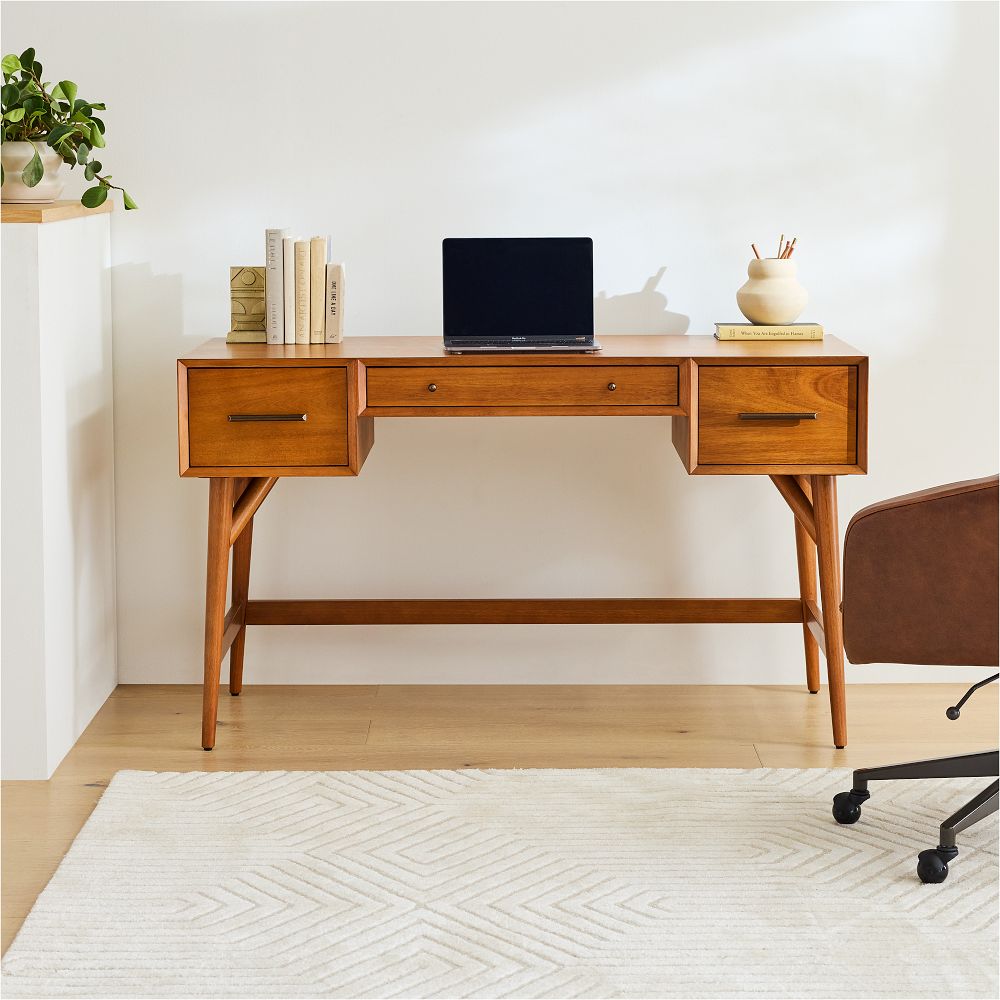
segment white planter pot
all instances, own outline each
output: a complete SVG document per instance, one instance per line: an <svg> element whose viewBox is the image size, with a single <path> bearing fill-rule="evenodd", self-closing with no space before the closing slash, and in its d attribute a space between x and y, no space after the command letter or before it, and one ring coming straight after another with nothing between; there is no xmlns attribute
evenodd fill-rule
<svg viewBox="0 0 1000 1000"><path fill-rule="evenodd" d="M4 182L0 191L0 198L4 203L50 203L56 200L62 192L65 185L60 169L63 165L62 157L43 142L3 142L0 151L4 174ZM21 180L22 170L30 161L36 149L39 153L44 169L43 177L35 187L27 187Z"/></svg>
<svg viewBox="0 0 1000 1000"><path fill-rule="evenodd" d="M744 316L753 324L783 325L793 323L801 315L808 301L808 294L796 279L796 261L771 258L750 261L748 269L749 280L737 291L737 303Z"/></svg>

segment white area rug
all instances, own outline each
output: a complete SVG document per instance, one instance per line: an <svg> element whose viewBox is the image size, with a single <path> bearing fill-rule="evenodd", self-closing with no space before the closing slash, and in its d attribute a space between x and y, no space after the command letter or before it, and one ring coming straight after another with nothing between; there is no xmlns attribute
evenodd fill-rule
<svg viewBox="0 0 1000 1000"><path fill-rule="evenodd" d="M814 770L611 770L546 771L118 773L3 961L5 997L902 997L997 997L997 825L988 821L961 839L962 852L945 884L924 887L915 877L915 854L935 842L938 822L987 781L876 783L860 824L842 829L830 817L830 797L850 785L849 772Z"/></svg>

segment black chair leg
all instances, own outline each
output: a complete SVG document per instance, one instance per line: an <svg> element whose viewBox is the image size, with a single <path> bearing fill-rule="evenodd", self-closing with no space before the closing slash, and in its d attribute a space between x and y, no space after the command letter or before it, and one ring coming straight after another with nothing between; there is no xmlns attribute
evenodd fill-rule
<svg viewBox="0 0 1000 1000"><path fill-rule="evenodd" d="M855 770L853 778L853 790L860 792L867 791L867 782L873 780L890 780L932 778L989 777L997 775L1000 762L1000 751L995 750L933 759Z"/></svg>
<svg viewBox="0 0 1000 1000"><path fill-rule="evenodd" d="M852 790L839 793L833 799L833 817L841 824L854 824L860 817L862 803L869 799L868 782L874 780L893 780L935 778L986 777L996 776L1000 770L1000 751L996 750L854 770Z"/></svg>
<svg viewBox="0 0 1000 1000"><path fill-rule="evenodd" d="M976 796L943 823L940 829L940 846L947 848L954 847L956 834L971 827L986 817L998 811L998 798L1000 798L1000 781L994 781L991 785Z"/></svg>

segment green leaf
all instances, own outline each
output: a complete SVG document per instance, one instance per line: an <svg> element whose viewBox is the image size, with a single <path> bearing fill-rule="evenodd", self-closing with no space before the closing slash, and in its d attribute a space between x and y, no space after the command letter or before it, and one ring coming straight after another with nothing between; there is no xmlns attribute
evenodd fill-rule
<svg viewBox="0 0 1000 1000"><path fill-rule="evenodd" d="M17 72L21 69L21 63L18 57L12 54L4 56L0 65L4 74L11 75Z"/></svg>
<svg viewBox="0 0 1000 1000"><path fill-rule="evenodd" d="M50 96L52 97L53 101L64 101L65 98L60 85L56 85L50 92Z"/></svg>
<svg viewBox="0 0 1000 1000"><path fill-rule="evenodd" d="M91 103L90 106L92 109L101 110L106 110L106 103Z"/></svg>
<svg viewBox="0 0 1000 1000"><path fill-rule="evenodd" d="M15 122L21 121L24 117L25 112L23 107L15 108L7 112L2 117L8 121Z"/></svg>
<svg viewBox="0 0 1000 1000"><path fill-rule="evenodd" d="M90 151L89 145L85 142L80 142L76 151L76 162L81 165L85 164Z"/></svg>
<svg viewBox="0 0 1000 1000"><path fill-rule="evenodd" d="M42 65L39 61L34 61L31 65L32 72L35 77L40 81L42 77L43 69ZM23 63L23 56L22 58L22 65Z"/></svg>
<svg viewBox="0 0 1000 1000"><path fill-rule="evenodd" d="M36 148L34 150L32 158L22 171L22 181L26 187L35 187L41 180L44 173L42 162Z"/></svg>
<svg viewBox="0 0 1000 1000"><path fill-rule="evenodd" d="M51 147L55 147L60 140L74 130L70 125L60 124L51 129L47 138L47 144Z"/></svg>
<svg viewBox="0 0 1000 1000"><path fill-rule="evenodd" d="M109 188L99 185L88 189L84 193L81 198L82 204L88 208L95 208L104 203L107 198Z"/></svg>
<svg viewBox="0 0 1000 1000"><path fill-rule="evenodd" d="M20 88L15 84L9 83L3 85L0 89L0 100L4 106L8 106L14 104L18 99L20 95Z"/></svg>
<svg viewBox="0 0 1000 1000"><path fill-rule="evenodd" d="M27 48L21 55L19 61L20 66L25 67L31 67L35 59L35 52L34 48Z"/></svg>
<svg viewBox="0 0 1000 1000"><path fill-rule="evenodd" d="M126 191L123 190L123 199L125 210L134 210L138 208L137 204Z"/></svg>
<svg viewBox="0 0 1000 1000"><path fill-rule="evenodd" d="M101 131L97 126L91 125L89 130L91 139L91 144L93 148L104 148L106 144Z"/></svg>
<svg viewBox="0 0 1000 1000"><path fill-rule="evenodd" d="M102 120L98 118L92 117L91 119L98 127L101 133L104 134L106 130L105 124Z"/></svg>
<svg viewBox="0 0 1000 1000"><path fill-rule="evenodd" d="M85 179L92 182L97 172L94 161L90 163L86 164L84 172Z"/></svg>
<svg viewBox="0 0 1000 1000"><path fill-rule="evenodd" d="M57 85L64 96L64 99L72 105L76 99L78 88L74 82L67 80L63 80Z"/></svg>

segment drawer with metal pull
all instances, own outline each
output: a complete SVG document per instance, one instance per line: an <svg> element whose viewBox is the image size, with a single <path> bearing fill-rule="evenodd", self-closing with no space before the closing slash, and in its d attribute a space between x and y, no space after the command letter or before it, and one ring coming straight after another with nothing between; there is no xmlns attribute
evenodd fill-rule
<svg viewBox="0 0 1000 1000"><path fill-rule="evenodd" d="M189 461L192 471L201 468L335 467L348 465L349 452L348 373L347 367L271 368L203 368L188 369L186 389Z"/></svg>
<svg viewBox="0 0 1000 1000"><path fill-rule="evenodd" d="M674 365L594 365L481 366L367 367L367 406L376 408L447 407L527 407L540 409L566 407L647 407L676 406L678 401L678 368Z"/></svg>
<svg viewBox="0 0 1000 1000"><path fill-rule="evenodd" d="M697 378L698 412L697 424L699 465L754 465L853 466L858 460L858 368L851 365L732 365L699 365Z"/></svg>

